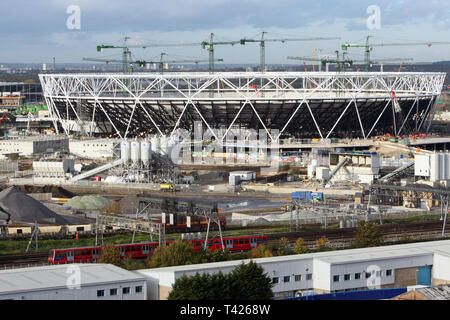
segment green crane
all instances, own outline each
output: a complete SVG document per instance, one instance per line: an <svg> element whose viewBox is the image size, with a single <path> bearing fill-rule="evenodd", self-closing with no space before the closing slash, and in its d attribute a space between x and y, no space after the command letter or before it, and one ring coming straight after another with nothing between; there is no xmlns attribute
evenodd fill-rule
<svg viewBox="0 0 450 320"><path fill-rule="evenodd" d="M336 70L345 71L345 65L352 65L358 62L365 62L365 60L361 60L345 59L345 51L343 54L343 58L339 60L339 53L337 50L336 52L338 59L330 59L326 58L322 59L315 59L308 57L299 57L289 56L286 58L290 60L313 61L320 60L322 66L326 66L329 63L334 63L338 65ZM401 62L413 60L412 58L384 58L380 59L375 59L372 61L370 61L370 64L378 64L384 62L397 62L395 61Z"/></svg>
<svg viewBox="0 0 450 320"><path fill-rule="evenodd" d="M330 59L328 58L320 59L322 66L326 66L327 64L332 63L336 64L336 72L345 71L346 65L353 65L353 60L347 59L345 57L345 52L341 60L339 51L335 51L336 55L336 59ZM287 59L291 60L312 61L316 61L312 58L306 57L302 57L288 56Z"/></svg>
<svg viewBox="0 0 450 320"><path fill-rule="evenodd" d="M123 68L123 72L131 72L131 70L129 61L131 61L131 55L130 48L139 48L146 49L144 48L165 47L173 47L192 46L196 46L200 45L204 49L208 49L209 53L209 72L214 74L214 61L224 61L220 59L214 59L214 45L223 45L230 44L232 45L241 43L238 41L216 42L213 39L214 34L211 32L210 41L204 41L200 43L179 43L157 44L130 45L127 45L126 41L131 38L127 37L124 38L124 43L122 46L108 45L104 45L104 44L97 46L97 51L100 52L104 49L118 48L123 50L122 59Z"/></svg>
<svg viewBox="0 0 450 320"><path fill-rule="evenodd" d="M159 72L163 73L164 68L164 63L193 63L197 64L201 62L207 62L210 60L202 59L195 59L189 60L191 59L179 60L163 60L163 56L167 54L161 52L161 57L159 61L136 60L134 61L126 59L126 60L111 59L89 58L83 58L83 61L100 62L104 62L108 64L111 63L117 63L124 64L126 63L130 66L126 68L132 71L132 65L136 64L140 67L144 67L147 64L159 64ZM217 59L214 61L223 61L223 59Z"/></svg>
<svg viewBox="0 0 450 320"><path fill-rule="evenodd" d="M240 41L213 41L214 34L212 32L210 35L210 41L205 41L201 42L201 45L202 49L207 49L209 53L209 71L210 73L214 73L214 46L217 45L231 45L233 46L240 43Z"/></svg>
<svg viewBox="0 0 450 320"><path fill-rule="evenodd" d="M328 40L339 40L342 38L336 37L331 37L325 38L321 37L309 38L299 38L269 39L265 39L264 36L268 32L263 31L261 37L261 39L247 39L245 38L240 40L240 43L243 45L248 42L259 42L260 44L260 72L265 72L266 67L265 60L265 43L268 42L280 42L284 43L290 41L305 41Z"/></svg>
<svg viewBox="0 0 450 320"><path fill-rule="evenodd" d="M122 72L127 73L132 72L131 53L130 48L140 48L144 49L150 47L163 47L186 46L197 46L199 43L182 43L160 44L155 44L133 45L127 45L127 40L131 38L125 36L123 46L107 45L102 44L97 46L97 51L100 52L104 49L122 49L122 59L120 63L122 63ZM91 59L87 61L92 61Z"/></svg>
<svg viewBox="0 0 450 320"><path fill-rule="evenodd" d="M368 35L366 38L366 43L364 44L353 44L347 43L342 45L342 50L346 51L350 47L360 47L364 48L365 56L364 63L365 61L365 71L368 72L370 68L370 53L373 48L373 47L398 46L406 46L425 45L429 47L433 45L449 45L450 43L450 42L416 42L394 43L387 43L369 44L369 38L373 36Z"/></svg>

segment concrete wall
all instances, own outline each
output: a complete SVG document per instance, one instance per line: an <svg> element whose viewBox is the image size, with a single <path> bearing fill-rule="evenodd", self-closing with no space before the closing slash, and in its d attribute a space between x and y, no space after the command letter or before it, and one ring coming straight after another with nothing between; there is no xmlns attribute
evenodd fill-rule
<svg viewBox="0 0 450 320"><path fill-rule="evenodd" d="M171 272L158 272L157 269L144 269L133 271L141 276L142 276L146 279L147 299L150 300L166 300L169 293L172 287L175 282L175 273Z"/></svg>
<svg viewBox="0 0 450 320"><path fill-rule="evenodd" d="M446 284L450 283L450 256L437 253L434 255L433 262L432 276L435 285L440 284Z"/></svg>

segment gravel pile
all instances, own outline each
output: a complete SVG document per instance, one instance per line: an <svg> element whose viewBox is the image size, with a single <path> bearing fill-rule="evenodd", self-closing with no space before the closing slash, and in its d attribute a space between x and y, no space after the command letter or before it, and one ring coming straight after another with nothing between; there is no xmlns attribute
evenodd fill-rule
<svg viewBox="0 0 450 320"><path fill-rule="evenodd" d="M114 201L108 199L98 195L90 195L88 196L76 196L68 200L65 205L77 210L95 210L106 209L110 207Z"/></svg>

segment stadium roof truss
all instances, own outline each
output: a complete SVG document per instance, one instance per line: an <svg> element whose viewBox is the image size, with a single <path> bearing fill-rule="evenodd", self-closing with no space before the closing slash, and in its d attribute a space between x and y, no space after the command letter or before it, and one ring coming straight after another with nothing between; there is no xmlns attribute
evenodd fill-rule
<svg viewBox="0 0 450 320"><path fill-rule="evenodd" d="M231 129L237 126L264 130L273 141L284 135L327 138L344 135L363 138L376 134L389 132L396 135L428 131L435 111L445 78L445 73L412 73L358 72L348 73L300 72L230 73L172 73L160 74L154 73L118 74L39 74L44 95L56 127L59 131L58 121L73 120L81 122L109 122L115 134L121 139L145 133L173 134L178 127L193 130L194 121L201 121L217 140L223 140ZM70 134L67 127L62 126L65 133Z"/></svg>

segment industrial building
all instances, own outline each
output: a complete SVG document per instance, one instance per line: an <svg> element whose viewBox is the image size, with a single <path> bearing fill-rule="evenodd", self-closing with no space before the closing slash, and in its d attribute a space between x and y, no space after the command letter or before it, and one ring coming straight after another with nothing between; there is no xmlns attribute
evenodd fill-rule
<svg viewBox="0 0 450 320"><path fill-rule="evenodd" d="M71 139L69 142L69 153L80 158L97 159L103 159L112 158L118 154L120 154L120 141L116 139L99 139L79 140Z"/></svg>
<svg viewBox="0 0 450 320"><path fill-rule="evenodd" d="M378 155L367 152L361 154L347 153L330 153L329 170L332 172L328 175L324 175L322 170L322 174L317 174L320 170L316 171L316 176L318 179L321 175L324 181L336 182L337 181L357 181L361 183L372 183L378 176L380 168L380 159Z"/></svg>
<svg viewBox="0 0 450 320"><path fill-rule="evenodd" d="M146 290L145 279L139 275L110 264L71 264L69 265L57 265L7 270L0 270L0 300L145 300L147 295Z"/></svg>
<svg viewBox="0 0 450 320"><path fill-rule="evenodd" d="M266 273L272 278L274 295L276 299L289 298L313 293L318 294L380 288L405 288L409 286L422 285L428 286L433 285L450 284L450 240L367 248L344 250L254 259L253 261L262 266ZM229 272L239 264L249 260L239 260L222 262L140 270L135 271L147 279L148 299L166 299L175 281L184 275L191 276L197 273L206 273Z"/></svg>
<svg viewBox="0 0 450 320"><path fill-rule="evenodd" d="M33 161L33 175L34 179L45 178L60 179L56 181L63 181L71 178L75 171L74 166L74 159L65 159L61 161Z"/></svg>
<svg viewBox="0 0 450 320"><path fill-rule="evenodd" d="M22 156L29 156L42 153L51 153L57 151L67 151L69 146L69 139L65 136L23 136L25 137L6 138L0 139L0 154L4 154L17 153Z"/></svg>
<svg viewBox="0 0 450 320"><path fill-rule="evenodd" d="M424 155L416 155L414 160L414 170L415 176L419 179L423 179L424 184L425 183L429 182L431 186L438 186L442 185L448 188L450 180L450 152L435 152L430 154Z"/></svg>

